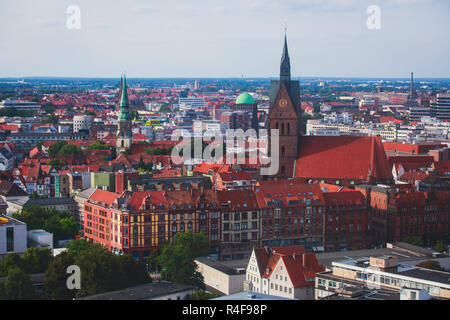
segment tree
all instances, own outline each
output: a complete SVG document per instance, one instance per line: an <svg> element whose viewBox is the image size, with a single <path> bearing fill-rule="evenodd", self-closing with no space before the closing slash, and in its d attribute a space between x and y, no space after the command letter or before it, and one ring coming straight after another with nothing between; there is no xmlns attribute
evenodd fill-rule
<svg viewBox="0 0 450 320"><path fill-rule="evenodd" d="M434 260L427 260L415 265L418 267L434 270L448 272L447 270L441 267L439 262Z"/></svg>
<svg viewBox="0 0 450 320"><path fill-rule="evenodd" d="M63 147L68 143L64 141L57 141L57 142L50 146L48 150L48 152L50 156L54 156L57 155L62 148Z"/></svg>
<svg viewBox="0 0 450 320"><path fill-rule="evenodd" d="M67 162L65 160L61 160L56 158L49 160L47 164L55 167L62 167L67 165Z"/></svg>
<svg viewBox="0 0 450 320"><path fill-rule="evenodd" d="M37 298L33 285L29 277L25 272L18 268L14 267L9 270L6 280L0 282L0 300L28 300Z"/></svg>
<svg viewBox="0 0 450 320"><path fill-rule="evenodd" d="M146 271L144 264L138 262L132 257L127 255L121 256L117 256L106 250L102 247L98 245L92 245L89 249L81 251L75 258L74 264L79 266L82 274L81 281L81 288L77 293L78 297L97 294L103 292L118 290L128 287L147 282L152 282Z"/></svg>
<svg viewBox="0 0 450 320"><path fill-rule="evenodd" d="M218 293L212 292L207 292L203 290L200 290L196 289L193 294L188 295L186 298L186 300L207 300L215 298L222 296L223 295Z"/></svg>
<svg viewBox="0 0 450 320"><path fill-rule="evenodd" d="M46 248L39 249L32 247L26 250L22 257L22 263L24 271L29 274L36 273L41 273L45 272L49 264L53 257L50 249Z"/></svg>
<svg viewBox="0 0 450 320"><path fill-rule="evenodd" d="M45 295L47 299L58 300L74 299L76 292L75 290L69 290L66 283L69 275L67 273L67 267L74 264L74 259L72 255L67 252L62 252L62 253L53 258L49 264L47 269L45 273ZM83 279L83 276L80 278Z"/></svg>
<svg viewBox="0 0 450 320"><path fill-rule="evenodd" d="M196 257L208 255L209 253L209 243L207 238L204 233L194 234L190 231L183 233L177 233L174 238L172 243L165 244L161 249L158 259L158 263L162 268L161 275L163 279L180 284L193 285L203 289L205 288L202 275L197 270L197 266L194 260Z"/></svg>
<svg viewBox="0 0 450 320"><path fill-rule="evenodd" d="M88 150L109 150L110 148L110 146L102 141L95 141L95 142L91 144L88 148Z"/></svg>
<svg viewBox="0 0 450 320"><path fill-rule="evenodd" d="M159 264L158 263L158 259L160 252L159 248L158 250L152 250L147 258L147 262L153 272L158 272L161 268Z"/></svg>
<svg viewBox="0 0 450 320"><path fill-rule="evenodd" d="M422 239L418 236L414 236L410 237L408 236L403 240L407 243L418 246L422 246Z"/></svg>
<svg viewBox="0 0 450 320"><path fill-rule="evenodd" d="M90 249L92 245L91 243L83 239L75 239L77 240L72 240L67 246L67 251L73 256L77 256L83 251Z"/></svg>
<svg viewBox="0 0 450 320"><path fill-rule="evenodd" d="M42 123L47 123L58 124L59 120L59 117L54 114L52 114L46 118L42 120Z"/></svg>
<svg viewBox="0 0 450 320"><path fill-rule="evenodd" d="M78 225L75 219L71 214L53 209L46 209L36 205L25 206L20 212L13 213L13 218L15 218L26 223L29 230L36 229L43 229L53 234L54 242L69 237L76 235L78 231Z"/></svg>
<svg viewBox="0 0 450 320"><path fill-rule="evenodd" d="M75 145L71 144L67 144L63 146L58 152L59 155L70 155L68 154L74 155L78 155L82 154L82 149L79 147Z"/></svg>
<svg viewBox="0 0 450 320"><path fill-rule="evenodd" d="M437 241L435 246L434 249L435 250L441 252L443 252L445 249L442 241Z"/></svg>
<svg viewBox="0 0 450 320"><path fill-rule="evenodd" d="M23 262L19 254L15 253L8 253L4 259L0 261L0 276L4 277L8 275L9 270L13 268L17 268L22 269L23 267Z"/></svg>

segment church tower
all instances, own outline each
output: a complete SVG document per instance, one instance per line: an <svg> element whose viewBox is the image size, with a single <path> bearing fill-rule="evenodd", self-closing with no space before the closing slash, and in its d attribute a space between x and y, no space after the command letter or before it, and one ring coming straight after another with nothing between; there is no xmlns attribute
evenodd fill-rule
<svg viewBox="0 0 450 320"><path fill-rule="evenodd" d="M300 95L300 88L298 80L291 80L291 71L286 34L285 35L283 50L280 67L280 80L275 80L271 81L270 94L270 101L268 121L268 129L279 129L279 169L276 175L269 177L269 179L293 178L295 168L294 164L299 155L299 144L301 137L301 118Z"/></svg>
<svg viewBox="0 0 450 320"><path fill-rule="evenodd" d="M123 75L121 79L120 97L119 101L120 109L118 116L118 125L116 139L116 149L118 154L126 151L126 149L131 149L132 142L131 119L127 91L127 87L125 75Z"/></svg>

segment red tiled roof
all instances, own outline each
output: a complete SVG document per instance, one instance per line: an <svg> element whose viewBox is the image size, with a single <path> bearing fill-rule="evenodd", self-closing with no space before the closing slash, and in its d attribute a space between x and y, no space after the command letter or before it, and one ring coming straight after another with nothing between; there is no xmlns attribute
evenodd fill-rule
<svg viewBox="0 0 450 320"><path fill-rule="evenodd" d="M234 210L243 210L247 209L249 210L254 209L258 209L257 199L254 192L250 190L223 190L217 191L217 195L218 201L222 204L229 204L230 208Z"/></svg>
<svg viewBox="0 0 450 320"><path fill-rule="evenodd" d="M420 155L421 156L416 156L410 155L412 156L392 156L388 157L389 165L392 168L394 164L396 165L401 164L405 171L422 169L430 167L433 163L434 161L434 157L430 156Z"/></svg>
<svg viewBox="0 0 450 320"><path fill-rule="evenodd" d="M254 250L260 274L265 278L269 278L280 261L282 261L285 266L291 282L294 287L310 286L314 286L314 281L309 280L315 278L316 273L324 271L326 269L318 263L314 253L306 253L303 246L288 246L286 247L279 247L271 249L269 248L259 248Z"/></svg>
<svg viewBox="0 0 450 320"><path fill-rule="evenodd" d="M370 169L375 179L392 179L391 168L387 160L380 137L331 136L303 136L300 140L300 155L295 164L295 177L310 178L324 178L343 179L366 180Z"/></svg>
<svg viewBox="0 0 450 320"><path fill-rule="evenodd" d="M303 180L299 180L260 181L255 190L255 194L260 208L272 207L272 200L281 200L285 206L293 205L287 201L298 200L298 204L295 206L306 204L302 201L307 198L317 201L322 205L326 204L319 184L311 184L305 183Z"/></svg>
<svg viewBox="0 0 450 320"><path fill-rule="evenodd" d="M393 122L400 124L404 124L404 121L402 120L397 119L393 116L380 116L380 123Z"/></svg>
<svg viewBox="0 0 450 320"><path fill-rule="evenodd" d="M218 172L217 174L222 180L223 181L228 181L226 182L242 180L248 181L253 180L252 176L247 172Z"/></svg>
<svg viewBox="0 0 450 320"><path fill-rule="evenodd" d="M88 200L94 203L99 202L105 203L109 206L113 206L112 205L116 199L120 197L120 195L116 193L103 190L99 189L97 189L91 196Z"/></svg>

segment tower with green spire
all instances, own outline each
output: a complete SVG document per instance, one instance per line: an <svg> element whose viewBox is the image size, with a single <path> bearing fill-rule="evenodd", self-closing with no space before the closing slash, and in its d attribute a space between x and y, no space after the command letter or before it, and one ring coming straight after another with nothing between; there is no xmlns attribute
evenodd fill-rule
<svg viewBox="0 0 450 320"><path fill-rule="evenodd" d="M126 79L125 74L121 77L120 96L119 102L120 110L118 116L118 124L116 142L116 148L118 153L125 152L126 148L131 149L132 141L131 122L131 118L128 99Z"/></svg>

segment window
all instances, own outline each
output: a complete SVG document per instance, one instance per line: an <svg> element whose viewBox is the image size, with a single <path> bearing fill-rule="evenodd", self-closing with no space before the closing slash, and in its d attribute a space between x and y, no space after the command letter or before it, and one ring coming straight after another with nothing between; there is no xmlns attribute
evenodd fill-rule
<svg viewBox="0 0 450 320"><path fill-rule="evenodd" d="M14 228L12 227L7 227L6 230L6 246L7 252L15 251L14 250Z"/></svg>

